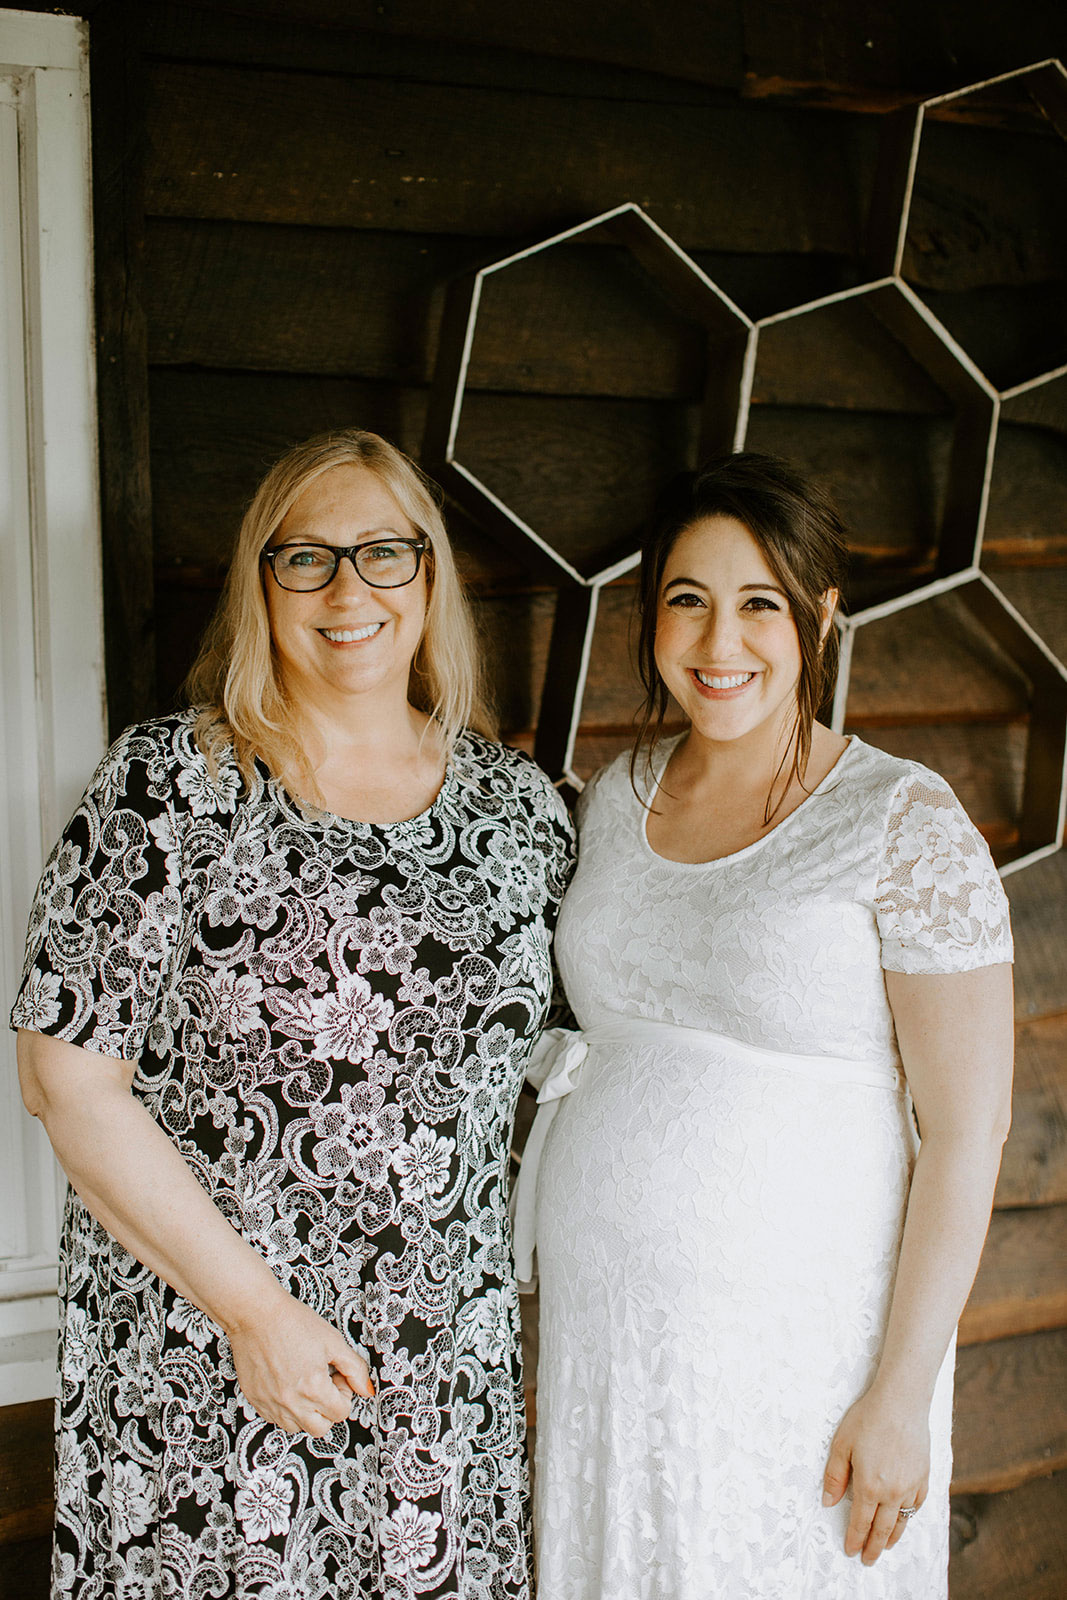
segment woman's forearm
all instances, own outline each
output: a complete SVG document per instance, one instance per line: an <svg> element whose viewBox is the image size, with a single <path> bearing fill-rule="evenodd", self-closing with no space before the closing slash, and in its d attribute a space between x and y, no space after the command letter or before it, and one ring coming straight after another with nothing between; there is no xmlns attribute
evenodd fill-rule
<svg viewBox="0 0 1067 1600"><path fill-rule="evenodd" d="M93 1216L130 1252L229 1333L262 1315L265 1301L286 1294L263 1257L238 1234L211 1199L169 1137L127 1086L127 1065L100 1056L85 1063L89 1053L39 1035L21 1033L19 1055L29 1109L41 1119L68 1179ZM65 1063L62 1055L70 1050L79 1059Z"/></svg>
<svg viewBox="0 0 1067 1600"><path fill-rule="evenodd" d="M915 1166L886 1336L875 1382L877 1387L890 1388L899 1400L928 1407L944 1356L973 1283L987 1230L1003 1144L999 1129L991 1127L986 1136L973 1132L965 1139L948 1132L924 1138Z"/></svg>

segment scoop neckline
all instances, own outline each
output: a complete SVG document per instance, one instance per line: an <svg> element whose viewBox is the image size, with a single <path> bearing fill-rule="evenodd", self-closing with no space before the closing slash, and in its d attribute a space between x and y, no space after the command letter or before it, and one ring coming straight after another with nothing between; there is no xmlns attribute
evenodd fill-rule
<svg viewBox="0 0 1067 1600"><path fill-rule="evenodd" d="M378 822L361 819L353 819L301 800L293 794L280 779L266 769L268 785L288 808L296 811L305 822L324 827L338 827L356 830L390 832L414 829L431 819L450 797L458 779L456 753L460 745L468 741L469 734L465 730L460 733L448 755L442 780L437 792L429 804L420 812L410 817L390 822Z"/></svg>
<svg viewBox="0 0 1067 1600"><path fill-rule="evenodd" d="M851 753L861 743L854 734L845 736L848 742L824 777L793 811L761 838L740 849L718 857L696 862L677 861L658 853L647 838L647 821L673 751L684 736L684 732L675 736L667 747L662 765L653 769L654 783L648 808L642 805L638 831L641 847L654 861L666 867L684 870L704 870L734 863L762 849L791 824L837 775Z"/></svg>

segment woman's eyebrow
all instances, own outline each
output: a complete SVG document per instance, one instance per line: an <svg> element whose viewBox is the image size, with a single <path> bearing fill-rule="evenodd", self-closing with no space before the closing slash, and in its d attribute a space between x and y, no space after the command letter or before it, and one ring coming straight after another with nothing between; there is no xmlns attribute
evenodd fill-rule
<svg viewBox="0 0 1067 1600"><path fill-rule="evenodd" d="M772 583L751 583L739 586L738 592L760 591L776 593L784 599L789 599L784 590ZM664 588L665 593L677 585L684 585L701 589L707 591L707 586L699 580L690 577L680 576L667 583Z"/></svg>
<svg viewBox="0 0 1067 1600"><path fill-rule="evenodd" d="M329 540L301 535L298 533L289 535L281 544L272 548L281 548L293 544L312 544L332 548L342 548L331 545ZM373 542L380 538L398 538L412 537L408 535L403 535L390 528L383 528L363 532L358 537L356 543Z"/></svg>

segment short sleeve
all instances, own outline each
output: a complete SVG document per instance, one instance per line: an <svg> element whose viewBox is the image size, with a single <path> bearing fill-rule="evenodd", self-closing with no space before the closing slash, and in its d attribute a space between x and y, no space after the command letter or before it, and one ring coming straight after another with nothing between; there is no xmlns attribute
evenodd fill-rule
<svg viewBox="0 0 1067 1600"><path fill-rule="evenodd" d="M31 910L23 978L11 1015L11 1026L48 1034L96 1052L131 1061L139 1059L178 940L182 908L179 850L172 799L173 787L157 734L145 727L130 729L107 754L46 866Z"/></svg>
<svg viewBox="0 0 1067 1600"><path fill-rule="evenodd" d="M985 843L950 788L933 773L918 768L898 783L890 809L875 903L882 948L883 969L910 974L943 974L966 971L1013 960L1007 898Z"/></svg>

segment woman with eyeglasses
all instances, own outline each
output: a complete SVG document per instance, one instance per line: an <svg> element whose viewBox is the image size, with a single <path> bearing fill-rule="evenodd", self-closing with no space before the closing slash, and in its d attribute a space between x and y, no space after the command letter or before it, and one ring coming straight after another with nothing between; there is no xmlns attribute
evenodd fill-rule
<svg viewBox="0 0 1067 1600"><path fill-rule="evenodd" d="M515 1291L504 1202L513 1113L527 1056L550 999L549 937L572 857L571 829L553 788L529 759L492 741L469 620L435 497L413 464L376 435L348 430L294 448L264 479L246 515L218 613L188 681L192 710L129 729L104 760L46 869L31 918L26 972L14 1012L26 1106L43 1121L72 1185L63 1239L61 1358L54 1593L77 1597L243 1596L281 1600L530 1595L525 1434Z"/></svg>

